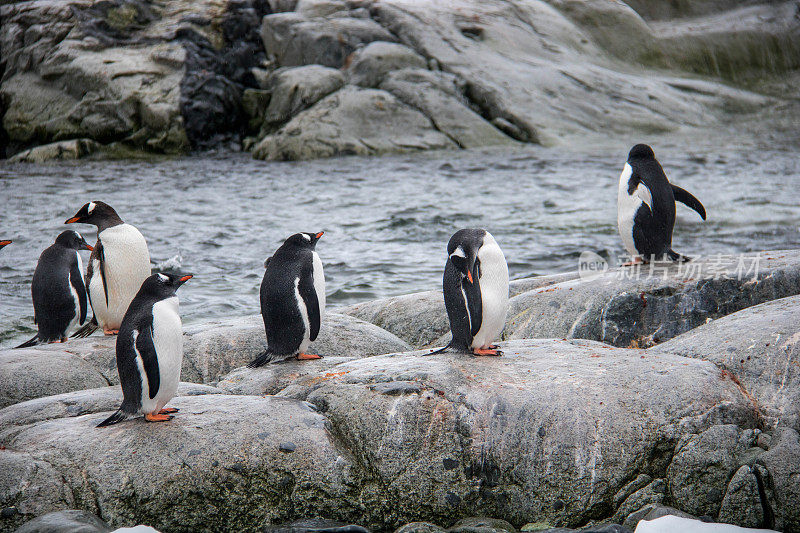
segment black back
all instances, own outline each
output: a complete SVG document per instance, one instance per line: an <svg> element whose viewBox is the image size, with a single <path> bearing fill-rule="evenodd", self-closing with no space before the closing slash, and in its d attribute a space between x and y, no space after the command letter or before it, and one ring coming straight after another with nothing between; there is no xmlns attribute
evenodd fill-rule
<svg viewBox="0 0 800 533"><path fill-rule="evenodd" d="M152 275L146 279L124 315L116 342L116 352L117 366L123 393L123 402L120 410L132 414L137 413L141 404L142 381L136 361L138 352L142 359L144 369L148 382L148 392L150 399L154 398L160 388L160 378L157 353L153 341L153 306L160 301L175 296L177 288L190 277L164 273Z"/></svg>
<svg viewBox="0 0 800 533"><path fill-rule="evenodd" d="M452 336L451 347L468 352L474 336L480 329L482 321L482 302L480 288L480 261L477 257L478 251L482 245L485 231L481 229L463 229L456 232L451 238L448 244L448 259L445 266L443 281L443 289L445 304L451 328ZM460 248L463 252L465 257L453 254ZM467 276L468 271L472 276L472 283Z"/></svg>
<svg viewBox="0 0 800 533"><path fill-rule="evenodd" d="M311 330L309 334L312 341L316 339L319 331L321 319L318 298L314 287L313 272L313 253L320 234L306 233L298 233L289 237L265 264L265 273L261 283L260 294L261 309L269 352L279 355L291 355L297 353L305 333L305 325L295 296L295 280L299 279L298 289L307 309Z"/></svg>
<svg viewBox="0 0 800 533"><path fill-rule="evenodd" d="M71 321L77 316L80 324L85 321L87 309L87 296L76 252L81 249L87 249L85 240L75 231L69 230L61 233L57 238L55 243L42 252L33 276L31 290L34 309L34 321L38 326L38 338L40 342L52 342L66 337L67 329ZM76 307L71 288L78 294L78 307Z"/></svg>
<svg viewBox="0 0 800 533"><path fill-rule="evenodd" d="M632 173L628 185L628 194L632 193L641 182L650 190L652 208L643 203L634 217L633 239L638 252L643 256L648 258L653 255L660 257L670 252L672 241L672 235L675 219L675 201L672 189L666 176L659 162L655 159L653 151L648 145L638 144L631 149L627 162L632 167Z"/></svg>

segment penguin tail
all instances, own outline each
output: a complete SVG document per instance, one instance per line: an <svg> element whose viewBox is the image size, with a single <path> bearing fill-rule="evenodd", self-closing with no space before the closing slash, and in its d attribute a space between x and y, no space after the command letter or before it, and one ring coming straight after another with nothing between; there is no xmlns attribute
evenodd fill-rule
<svg viewBox="0 0 800 533"><path fill-rule="evenodd" d="M13 349L17 349L35 346L41 344L41 342L37 332L37 334L27 341L15 347Z"/></svg>
<svg viewBox="0 0 800 533"><path fill-rule="evenodd" d="M246 366L249 368L257 368L262 366L273 361L276 354L272 352L268 348L262 352L252 361Z"/></svg>
<svg viewBox="0 0 800 533"><path fill-rule="evenodd" d="M443 347L425 354L422 355L424 356L428 356L436 354L441 353L451 348L452 344L452 339L447 345Z"/></svg>
<svg viewBox="0 0 800 533"><path fill-rule="evenodd" d="M109 417L95 427L104 427L116 424L125 420L130 416L121 409L119 409Z"/></svg>
<svg viewBox="0 0 800 533"><path fill-rule="evenodd" d="M679 254L673 250L671 249L667 252L667 256L668 256L670 260L677 262L687 262L691 261L691 257L686 256Z"/></svg>
<svg viewBox="0 0 800 533"><path fill-rule="evenodd" d="M95 331L100 328L95 317L93 317L91 321L80 328L71 335L71 338L85 338L89 336L95 332Z"/></svg>

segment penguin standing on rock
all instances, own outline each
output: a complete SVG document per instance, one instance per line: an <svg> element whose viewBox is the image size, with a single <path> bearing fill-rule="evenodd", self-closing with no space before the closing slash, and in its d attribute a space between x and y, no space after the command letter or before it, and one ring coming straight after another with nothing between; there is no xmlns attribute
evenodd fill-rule
<svg viewBox="0 0 800 533"><path fill-rule="evenodd" d="M323 266L315 247L324 232L314 233L298 233L290 236L278 250L265 263L265 271L260 290L261 309L267 340L267 349L247 366L253 368L295 357L300 360L318 359L322 356L306 353L309 344L317 338L325 311L326 299Z"/></svg>
<svg viewBox="0 0 800 533"><path fill-rule="evenodd" d="M174 418L170 415L179 409L163 407L175 396L179 382L183 355L182 325L178 310L177 288L194 276L158 273L147 278L131 303L122 321L116 343L117 366L123 393L123 403L116 412L96 427L102 427L115 424L137 414L144 414L146 420L152 422L166 421Z"/></svg>
<svg viewBox="0 0 800 533"><path fill-rule="evenodd" d="M21 348L33 346L44 343L65 342L70 331L76 325L85 323L87 311L87 297L82 274L82 262L78 250L94 250L79 233L71 230L63 231L56 239L55 243L42 252L33 276L31 290L34 309L34 322L38 327L38 333L31 339L15 348Z"/></svg>
<svg viewBox="0 0 800 533"><path fill-rule="evenodd" d="M492 342L498 338L504 326L508 308L509 286L509 277L507 264L504 254L491 234L483 229L461 229L452 236L447 247L448 255L443 278L443 290L446 308L452 332L452 339L448 345L429 354L439 353L451 348L479 355L498 356L502 354Z"/></svg>
<svg viewBox="0 0 800 533"><path fill-rule="evenodd" d="M12 241L10 240L0 240L0 249L12 243Z"/></svg>
<svg viewBox="0 0 800 533"><path fill-rule="evenodd" d="M88 325L77 332L74 336L83 337L90 335L99 324L106 335L117 334L126 311L129 305L144 281L151 273L149 251L144 237L134 226L124 223L113 208L104 202L96 201L86 204L72 217L64 223L82 223L95 225L98 229L97 242L90 257L85 279L91 305L94 313L93 324Z"/></svg>
<svg viewBox="0 0 800 533"><path fill-rule="evenodd" d="M665 258L674 261L687 261L691 259L672 251L672 236L676 213L675 202L679 201L696 211L704 221L707 213L700 201L687 191L675 185L670 184L651 147L645 144L638 144L630 150L628 158L620 177L618 189L618 229L626 249L634 259L622 266L640 264Z"/></svg>

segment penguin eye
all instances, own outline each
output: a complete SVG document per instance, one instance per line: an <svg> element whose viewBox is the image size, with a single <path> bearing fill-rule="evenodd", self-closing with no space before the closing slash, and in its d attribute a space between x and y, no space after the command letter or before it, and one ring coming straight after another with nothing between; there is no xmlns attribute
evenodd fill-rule
<svg viewBox="0 0 800 533"><path fill-rule="evenodd" d="M97 205L93 202L90 202L88 205L87 211L90 215L92 213L96 206Z"/></svg>
<svg viewBox="0 0 800 533"><path fill-rule="evenodd" d="M311 240L312 240L310 235L306 233L303 233L301 234L306 241L311 242Z"/></svg>
<svg viewBox="0 0 800 533"><path fill-rule="evenodd" d="M169 281L169 277L163 274L161 274L159 273L158 275L161 281L165 283L166 283Z"/></svg>

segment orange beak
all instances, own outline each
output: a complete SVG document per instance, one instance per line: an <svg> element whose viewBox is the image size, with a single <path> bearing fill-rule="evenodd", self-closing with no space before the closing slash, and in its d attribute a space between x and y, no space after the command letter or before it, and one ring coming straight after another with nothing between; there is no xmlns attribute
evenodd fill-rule
<svg viewBox="0 0 800 533"><path fill-rule="evenodd" d="M86 244L84 245L87 250L92 251L94 250L94 247L88 244Z"/></svg>
<svg viewBox="0 0 800 533"><path fill-rule="evenodd" d="M324 231L320 231L320 232L316 234L316 239L318 239L320 238L324 235Z"/></svg>
<svg viewBox="0 0 800 533"><path fill-rule="evenodd" d="M471 271L468 271L467 274L467 278L470 284L474 283L473 277Z"/></svg>
<svg viewBox="0 0 800 533"><path fill-rule="evenodd" d="M74 217L67 219L64 224L68 224L77 222L80 220L79 217Z"/></svg>
<svg viewBox="0 0 800 533"><path fill-rule="evenodd" d="M178 280L182 283L184 283L190 279L193 278L193 275L186 275L182 277Z"/></svg>
<svg viewBox="0 0 800 533"><path fill-rule="evenodd" d="M0 240L0 247L2 247L10 244L13 242L10 240Z"/></svg>

